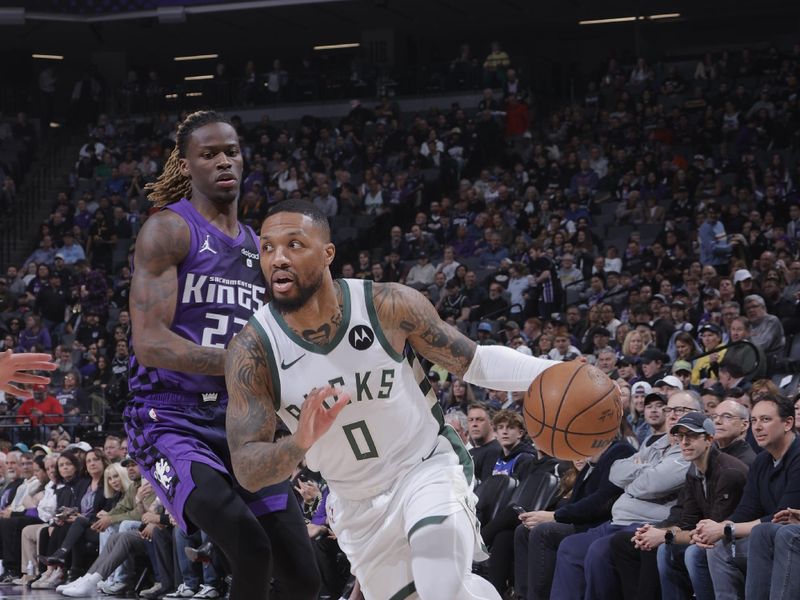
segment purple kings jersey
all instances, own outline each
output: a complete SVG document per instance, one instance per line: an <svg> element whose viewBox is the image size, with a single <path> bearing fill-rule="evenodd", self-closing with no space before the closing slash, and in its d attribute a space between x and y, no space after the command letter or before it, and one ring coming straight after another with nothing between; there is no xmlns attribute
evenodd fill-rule
<svg viewBox="0 0 800 600"><path fill-rule="evenodd" d="M247 322L254 312L262 306L266 289L259 261L258 244L255 232L249 227L239 223L239 235L234 240L213 226L185 198L166 207L183 217L189 227L191 237L190 248L186 257L178 266L178 285L177 304L171 330L182 337L205 347L225 348L231 339ZM137 395L150 392L182 392L206 394L226 393L224 377L180 372L161 368L142 367L132 353L131 364L130 391Z"/></svg>

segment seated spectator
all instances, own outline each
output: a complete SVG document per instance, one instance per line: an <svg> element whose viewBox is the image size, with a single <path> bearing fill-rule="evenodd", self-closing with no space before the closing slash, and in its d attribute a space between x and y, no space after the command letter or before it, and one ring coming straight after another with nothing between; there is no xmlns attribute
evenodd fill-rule
<svg viewBox="0 0 800 600"><path fill-rule="evenodd" d="M417 263L409 270L405 280L406 285L422 290L433 284L435 275L435 267L429 262L429 257L426 251L421 251L416 254Z"/></svg>
<svg viewBox="0 0 800 600"><path fill-rule="evenodd" d="M645 523L661 521L667 518L670 507L675 504L679 490L683 484L688 464L680 458L680 447L667 434L649 446L643 446L638 453L629 458L618 460L612 465L609 480L625 491L613 504L611 520L589 530L569 536L559 545L551 596L558 598L590 598L617 598L621 596L620 585L612 565L608 560L611 538L619 531L632 533ZM673 395L668 401L668 427L673 426L684 413L701 409L700 401L696 394L684 391Z"/></svg>
<svg viewBox="0 0 800 600"><path fill-rule="evenodd" d="M63 568L66 564L68 556L72 552L72 567L82 563L81 557L85 554L85 544L99 544L98 532L90 527L96 521L98 512L110 510L121 498L122 493L107 494L111 486L105 481L106 470L110 463L100 448L94 448L86 453L85 464L86 473L90 481L83 496L80 500L80 512L67 520L69 524L66 532L61 539L60 544L52 554L45 558L47 564ZM51 541L61 536L51 535ZM121 474L117 471L117 478Z"/></svg>
<svg viewBox="0 0 800 600"><path fill-rule="evenodd" d="M511 476L518 476L524 465L535 458L536 454L533 446L528 439L524 422L519 414L510 410L500 410L491 421L501 448L501 454L498 458L492 471L492 475L503 474Z"/></svg>
<svg viewBox="0 0 800 600"><path fill-rule="evenodd" d="M59 547L68 530L68 525L81 513L81 504L91 480L84 475L84 466L76 454L70 451L66 451L59 456L57 467L59 487L56 494L58 508L54 518L53 527L47 530L47 547L41 556L49 556ZM61 565L47 564L47 569L32 586L38 589L56 588L67 576Z"/></svg>
<svg viewBox="0 0 800 600"><path fill-rule="evenodd" d="M740 460L749 467L755 462L756 454L746 440L747 433L750 426L750 411L742 404L734 400L725 399L717 405L711 418L715 425L715 443L721 451Z"/></svg>
<svg viewBox="0 0 800 600"><path fill-rule="evenodd" d="M748 538L755 527L761 523L771 521L777 512L784 507L800 506L800 443L794 431L794 406L789 400L779 394L765 393L757 397L751 413L751 426L757 442L765 451L759 454L750 469L743 497L732 514L725 520L704 519L699 522L692 536L692 542L707 550L708 563L715 592L718 598L744 597L746 590L745 574L741 565L747 562Z"/></svg>
<svg viewBox="0 0 800 600"><path fill-rule="evenodd" d="M473 403L468 406L467 414L469 437L472 446L469 451L475 465L475 475L479 482L487 479L492 475L497 459L501 456L502 450L492 423L492 416L488 408L478 403Z"/></svg>
<svg viewBox="0 0 800 600"><path fill-rule="evenodd" d="M707 355L695 360L692 373L692 384L708 386L716 382L719 378L719 365L725 356L726 350L722 349L717 352ZM703 346L704 352L710 352L722 346L722 330L716 323L705 323L699 329L699 333Z"/></svg>
<svg viewBox="0 0 800 600"><path fill-rule="evenodd" d="M18 476L22 481L17 487L12 501L5 507L0 515L0 540L2 540L2 556L4 572L3 583L11 583L21 577L22 569L20 562L20 542L22 529L28 525L40 522L36 514L36 506L41 498L40 494L47 480L47 475L44 465L44 460L40 457L34 460L32 453L26 452L20 456L18 465L19 471Z"/></svg>
<svg viewBox="0 0 800 600"><path fill-rule="evenodd" d="M783 349L785 342L783 327L778 317L767 313L766 304L763 298L756 294L751 294L744 299L744 307L751 326L750 340L755 344L763 349L768 356L777 354Z"/></svg>
<svg viewBox="0 0 800 600"><path fill-rule="evenodd" d="M570 337L566 330L558 332L554 337L554 347L548 354L549 359L557 361L568 361L573 360L581 356L580 350L570 343Z"/></svg>
<svg viewBox="0 0 800 600"><path fill-rule="evenodd" d="M43 459L47 477L43 490L36 506L36 514L28 516L39 519L33 523L22 528L21 539L17 538L10 540L21 544L21 559L20 566L26 570L21 578L13 581L14 585L26 585L33 582L39 576L39 563L36 557L38 553L39 534L53 519L57 509L56 487L58 475L57 468L58 454L49 454Z"/></svg>
<svg viewBox="0 0 800 600"><path fill-rule="evenodd" d="M41 426L49 426L58 425L62 423L64 419L63 414L63 408L57 399L48 393L48 387L44 384L35 384L33 390L33 397L23 402L17 412L17 424L27 424L34 428Z"/></svg>
<svg viewBox="0 0 800 600"><path fill-rule="evenodd" d="M608 520L611 516L610 507L623 491L608 480L611 465L618 459L627 458L636 452L626 441L617 440L582 465L568 501L552 511L538 511L524 512L519 515L520 525L515 529L514 570L515 590L523 599L549 599L556 559L556 552L561 541L573 533L586 531Z"/></svg>
<svg viewBox="0 0 800 600"><path fill-rule="evenodd" d="M730 514L738 503L744 488L747 471L747 466L739 460L716 449L713 444L715 432L714 424L700 412L685 414L668 432L679 441L684 460L691 463L681 497L681 505L677 519L670 518L659 524L646 524L637 530L634 536L634 547L649 554L657 551L662 597L667 598L691 596L693 590L697 600L713 600L714 592L705 557L705 551L690 543L693 529L702 518L721 519ZM649 556L650 569L620 575L631 584L644 579L653 581L652 560ZM622 585L636 591L636 585ZM628 593L625 598L636 597ZM642 567L646 563L642 557Z"/></svg>
<svg viewBox="0 0 800 600"><path fill-rule="evenodd" d="M52 343L50 333L41 323L41 319L38 315L28 314L25 318L25 329L19 333L19 338L18 345L16 349L17 352L29 352L33 351L34 347L49 351L52 347Z"/></svg>

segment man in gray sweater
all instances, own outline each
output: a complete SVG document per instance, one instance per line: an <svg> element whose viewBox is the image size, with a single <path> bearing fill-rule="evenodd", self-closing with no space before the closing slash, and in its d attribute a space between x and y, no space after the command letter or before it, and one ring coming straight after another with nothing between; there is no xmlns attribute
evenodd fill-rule
<svg viewBox="0 0 800 600"><path fill-rule="evenodd" d="M679 445L667 434L648 446L644 444L637 453L629 458L618 460L612 465L609 480L625 491L612 506L612 520L585 532L567 537L559 547L551 599L558 600L581 598L588 600L598 600L621 597L621 590L610 558L611 552L609 544L614 534L620 531L634 532L643 523L665 520L684 482L689 463L683 460ZM668 399L665 411L669 430L686 412L702 411L702 401L695 392L681 390Z"/></svg>
<svg viewBox="0 0 800 600"><path fill-rule="evenodd" d="M754 294L745 297L744 306L751 328L750 340L764 351L768 356L776 354L782 350L785 344L785 336L783 327L778 317L768 314L765 301L760 295Z"/></svg>

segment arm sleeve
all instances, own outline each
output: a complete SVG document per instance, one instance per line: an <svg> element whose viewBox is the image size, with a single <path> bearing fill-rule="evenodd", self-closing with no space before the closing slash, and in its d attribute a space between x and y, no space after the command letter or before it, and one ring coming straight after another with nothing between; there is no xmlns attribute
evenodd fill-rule
<svg viewBox="0 0 800 600"><path fill-rule="evenodd" d="M560 362L526 356L510 348L502 346L477 346L472 360L464 376L464 380L472 384L491 389L506 391L526 391L534 379L546 369Z"/></svg>

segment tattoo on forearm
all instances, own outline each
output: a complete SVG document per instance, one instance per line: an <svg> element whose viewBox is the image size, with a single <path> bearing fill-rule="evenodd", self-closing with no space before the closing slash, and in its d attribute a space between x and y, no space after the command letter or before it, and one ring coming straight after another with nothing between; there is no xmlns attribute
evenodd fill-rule
<svg viewBox="0 0 800 600"><path fill-rule="evenodd" d="M277 443L273 443L277 419L273 404L273 392L264 348L252 326L248 325L233 339L226 356L225 372L229 396L229 402L226 417L226 429L235 474L240 483L248 489L253 490L282 481L290 476L293 470L303 457L304 452L296 446L291 438L284 439Z"/></svg>
<svg viewBox="0 0 800 600"><path fill-rule="evenodd" d="M442 321L434 307L417 290L398 284L375 284L373 299L380 321L388 330L397 329L401 330L417 351L430 360L446 368L455 374L462 375L467 369L475 351L475 343L462 334L454 327Z"/></svg>

